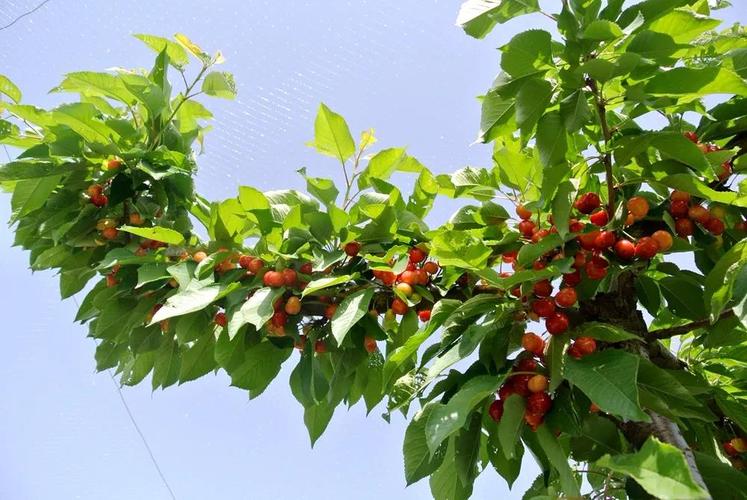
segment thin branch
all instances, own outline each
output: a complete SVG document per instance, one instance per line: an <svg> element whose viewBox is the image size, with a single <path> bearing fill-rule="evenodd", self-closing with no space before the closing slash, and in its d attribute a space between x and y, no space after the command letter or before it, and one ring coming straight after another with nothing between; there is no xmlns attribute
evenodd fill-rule
<svg viewBox="0 0 747 500"><path fill-rule="evenodd" d="M648 333L647 338L651 340L660 340L672 338L672 337L689 333L699 328L705 327L711 324L710 319L703 319L682 325L664 329L655 330ZM726 319L735 316L734 310L730 309L721 313L717 319L718 320Z"/></svg>
<svg viewBox="0 0 747 500"><path fill-rule="evenodd" d="M11 27L23 18L32 14L38 10L52 0L44 0L34 8L20 15L14 19L9 23L1 27L0 26L0 31L7 29Z"/></svg>
<svg viewBox="0 0 747 500"><path fill-rule="evenodd" d="M596 104L596 108L603 134L605 150L602 158L605 169L605 174L608 193L608 211L611 217L615 211L615 196L616 192L612 169L612 162L611 155L609 151L609 143L612 136L606 116L606 103L595 81L589 80L589 87L595 97Z"/></svg>

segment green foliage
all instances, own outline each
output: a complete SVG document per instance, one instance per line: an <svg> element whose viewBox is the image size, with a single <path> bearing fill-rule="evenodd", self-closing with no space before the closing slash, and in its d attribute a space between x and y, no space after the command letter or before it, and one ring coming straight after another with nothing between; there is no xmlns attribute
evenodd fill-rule
<svg viewBox="0 0 747 500"><path fill-rule="evenodd" d="M293 364L289 388L301 405L312 444L321 437L339 406L363 402L368 412L385 405L384 418L414 413L402 444L407 485L428 477L434 498L467 499L477 476L491 466L512 486L528 447L543 472L525 498L654 496L669 498L719 498L744 498L743 456L730 455L724 444L747 433L744 413L747 366L747 255L744 242L747 189L743 149L747 135L746 33L739 25L719 32L707 1L649 0L627 7L621 0L559 1L555 12L543 12L537 0L467 0L456 22L477 39L519 15L543 15L555 22L556 31L529 30L501 42L501 73L482 98L478 141L493 144L492 165L437 175L401 147L377 148L372 129L361 132L357 143L345 118L321 103L309 146L340 163L343 183L299 170L308 192L239 187L235 197L212 203L195 193L193 179L210 112L196 97L235 98L233 75L216 69L224 60L220 52L210 55L182 33L172 39L135 35L157 54L151 71L73 72L52 91L76 94L78 101L45 110L21 103L21 91L0 74L0 142L18 150L16 159L0 166L0 184L11 196L15 244L29 250L31 268L56 270L63 299L88 289L76 317L97 341L96 368L117 370L123 384L135 385L150 377L153 389L185 383L219 369L253 399L265 390L287 362ZM636 243L658 231L680 235L649 259L583 244L584 234L595 230L576 200L585 193L597 193L610 218L604 229ZM544 286L575 280L575 303L549 302L557 317L537 318ZM694 219L691 238L679 227L688 216L673 214L672 189L691 194L690 204L707 208L708 220ZM441 196L464 201L447 221L431 227L424 221ZM537 321L553 331L541 356L524 342ZM505 202L521 205L538 231L520 230ZM627 202L634 196L646 198L647 214L629 221ZM687 271L674 264L670 254L687 252L696 265ZM654 420L671 426L642 443ZM590 275L600 258L605 265L602 280ZM647 324L638 309L639 304L655 318ZM558 317L568 319L568 327L550 327ZM527 396L536 383L542 401ZM723 231L711 228L711 218L723 222ZM682 442L697 450L694 460ZM661 116L663 127L647 118Z"/></svg>

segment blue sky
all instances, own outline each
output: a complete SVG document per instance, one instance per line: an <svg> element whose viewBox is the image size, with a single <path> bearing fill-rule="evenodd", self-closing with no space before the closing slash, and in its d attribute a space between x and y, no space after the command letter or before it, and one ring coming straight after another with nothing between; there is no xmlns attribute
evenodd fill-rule
<svg viewBox="0 0 747 500"><path fill-rule="evenodd" d="M216 115L196 181L200 192L213 200L234 195L237 185L250 184L265 189L303 186L295 171L305 165L313 175L339 177L336 165L303 145L311 136L315 110L322 101L345 116L354 132L373 126L382 147L406 145L411 153L436 172L452 171L466 165L487 166L490 149L472 145L480 121L476 96L486 89L497 72L500 46L518 31L531 27L548 27L546 18L529 16L500 27L484 42L470 39L454 26L458 2L433 0L386 0L345 2L207 1L124 0L115 2L53 0L42 9L0 33L0 70L22 87L25 102L46 106L58 104L64 96L46 94L67 71L151 65L152 54L130 34L149 33L168 36L181 31L208 50L221 49L228 60L225 69L234 73L240 90L236 102L205 101ZM25 253L11 248L12 234L0 231L0 278L3 282L3 360L0 371L0 499L165 499L169 498L120 401L117 389L107 373L95 374L93 355L95 346L83 327L72 323L76 308L73 301L59 302L56 280L49 272L30 274ZM262 397L251 402L221 374L152 394L148 383L122 392L178 498L327 499L430 498L426 480L405 489L401 450L405 421L400 417L387 424L376 410L366 419L362 408L339 409L324 436L311 451L300 409L286 385L290 369L285 369ZM538 471L533 465L525 469L512 495L498 476L488 469L477 481L474 498L519 498ZM36 0L12 0L0 4L0 26L37 4ZM8 220L8 197L0 205L0 218ZM444 220L450 213L442 209L434 217ZM728 14L732 23L738 17L732 9Z"/></svg>

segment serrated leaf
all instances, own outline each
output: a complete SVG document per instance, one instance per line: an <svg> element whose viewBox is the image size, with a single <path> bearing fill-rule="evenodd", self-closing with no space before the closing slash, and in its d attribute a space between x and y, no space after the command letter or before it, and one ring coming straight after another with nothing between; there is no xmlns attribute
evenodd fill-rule
<svg viewBox="0 0 747 500"><path fill-rule="evenodd" d="M355 144L345 119L340 115L329 109L326 105L321 103L315 121L315 135L314 139L310 144L320 153L337 158L342 162L348 160L355 152Z"/></svg>
<svg viewBox="0 0 747 500"><path fill-rule="evenodd" d="M374 287L370 287L357 291L346 297L338 306L331 320L331 331L338 345L341 345L350 329L362 318L368 313L370 303L375 291Z"/></svg>
<svg viewBox="0 0 747 500"><path fill-rule="evenodd" d="M426 406L413 417L405 432L403 448L405 475L406 481L408 486L431 474L440 466L443 461L446 450L446 445L440 446L434 454L431 454L427 445L426 424L435 406L432 404Z"/></svg>

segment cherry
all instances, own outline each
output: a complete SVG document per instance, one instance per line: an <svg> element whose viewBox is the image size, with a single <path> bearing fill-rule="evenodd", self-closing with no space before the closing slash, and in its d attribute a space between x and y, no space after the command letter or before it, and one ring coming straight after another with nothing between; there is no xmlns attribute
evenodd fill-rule
<svg viewBox="0 0 747 500"><path fill-rule="evenodd" d="M574 288L570 287L561 289L555 296L555 301L557 305L564 308L568 308L573 306L577 301L577 294Z"/></svg>
<svg viewBox="0 0 747 500"><path fill-rule="evenodd" d="M538 297L549 297L552 293L553 287L549 280L543 280L536 282L533 286L533 293Z"/></svg>
<svg viewBox="0 0 747 500"><path fill-rule="evenodd" d="M349 257L353 257L357 256L361 248L361 244L355 241L345 243L343 250Z"/></svg>
<svg viewBox="0 0 747 500"><path fill-rule="evenodd" d="M314 351L318 354L323 354L327 352L327 346L324 340L320 339L317 339L314 345Z"/></svg>
<svg viewBox="0 0 747 500"><path fill-rule="evenodd" d="M587 275L590 279L595 280L600 280L604 278L607 274L607 268L602 266L597 265L597 263L592 260L586 264L585 269Z"/></svg>
<svg viewBox="0 0 747 500"><path fill-rule="evenodd" d="M504 407L504 403L502 400L498 399L493 401L489 407L489 415L495 422L499 422L503 415Z"/></svg>
<svg viewBox="0 0 747 500"><path fill-rule="evenodd" d="M302 274L310 275L313 271L313 267L311 263L310 262L306 262L300 266L299 271Z"/></svg>
<svg viewBox="0 0 747 500"><path fill-rule="evenodd" d="M285 312L290 315L294 315L298 314L301 310L301 302L299 298L295 296L290 296L287 300L284 307Z"/></svg>
<svg viewBox="0 0 747 500"><path fill-rule="evenodd" d="M583 233L577 236L577 239L582 249L589 251L596 249L596 238L600 235L600 231L597 230L586 233Z"/></svg>
<svg viewBox="0 0 747 500"><path fill-rule="evenodd" d="M284 275L280 272L274 271L269 271L264 274L263 279L263 284L270 287L275 288L279 288L285 285Z"/></svg>
<svg viewBox="0 0 747 500"><path fill-rule="evenodd" d="M99 184L93 184L87 187L86 191L87 195L92 198L92 197L100 195L103 193L103 187Z"/></svg>
<svg viewBox="0 0 747 500"><path fill-rule="evenodd" d="M675 230L678 235L683 238L686 238L694 233L694 226L693 222L689 219L684 218L680 218L675 221Z"/></svg>
<svg viewBox="0 0 747 500"><path fill-rule="evenodd" d="M114 274L108 274L106 277L106 286L110 288L114 287L115 286L119 283Z"/></svg>
<svg viewBox="0 0 747 500"><path fill-rule="evenodd" d="M90 200L93 205L99 208L101 208L107 205L108 203L108 197L105 195L101 194L97 194L92 196L91 196Z"/></svg>
<svg viewBox="0 0 747 500"><path fill-rule="evenodd" d="M551 233L546 229L540 229L533 233L532 237L531 235L531 240L533 243L537 243L545 237Z"/></svg>
<svg viewBox="0 0 747 500"><path fill-rule="evenodd" d="M533 359L527 357L523 357L517 362L516 367L517 371L521 371L532 372L537 369L537 362ZM544 345L544 342L541 343Z"/></svg>
<svg viewBox="0 0 747 500"><path fill-rule="evenodd" d="M585 227L585 223L581 222L576 219L572 219L570 220L569 221L569 231L574 233L581 232Z"/></svg>
<svg viewBox="0 0 747 500"><path fill-rule="evenodd" d="M657 242L653 238L649 237L642 237L637 243L635 249L635 256L640 259L644 260L648 260L652 258L657 254L659 250L659 246Z"/></svg>
<svg viewBox="0 0 747 500"><path fill-rule="evenodd" d="M739 455L739 453L732 443L731 441L728 441L723 443L723 449L725 453L729 456L734 457Z"/></svg>
<svg viewBox="0 0 747 500"><path fill-rule="evenodd" d="M305 348L305 344L306 346L307 339L306 335L302 334L299 337L299 339L294 341L294 347L302 352Z"/></svg>
<svg viewBox="0 0 747 500"><path fill-rule="evenodd" d="M557 311L553 315L546 319L545 325L548 332L552 335L556 335L561 334L568 330L569 326L569 320L566 314L562 312Z"/></svg>
<svg viewBox="0 0 747 500"><path fill-rule="evenodd" d="M543 423L543 415L530 413L526 412L524 416L524 419L531 429L536 432L537 428Z"/></svg>
<svg viewBox="0 0 747 500"><path fill-rule="evenodd" d="M96 224L96 228L98 231L102 231L107 228L114 228L118 225L117 220L110 218L104 218L99 220L98 220Z"/></svg>
<svg viewBox="0 0 747 500"><path fill-rule="evenodd" d="M529 220L522 220L518 225L518 229L521 234L526 238L531 238L536 225L535 223Z"/></svg>
<svg viewBox="0 0 747 500"><path fill-rule="evenodd" d="M608 212L604 209L600 209L590 215L589 219L591 223L597 226L605 226L609 221L609 216Z"/></svg>
<svg viewBox="0 0 747 500"><path fill-rule="evenodd" d="M534 376L526 374L511 376L510 382L512 387L515 394L519 394L523 397L527 397L531 393L529 387L528 388L529 380Z"/></svg>
<svg viewBox="0 0 747 500"><path fill-rule="evenodd" d="M101 232L102 237L108 240L112 240L116 239L119 233L119 232L116 228L112 227L105 227Z"/></svg>
<svg viewBox="0 0 747 500"><path fill-rule="evenodd" d="M669 211L671 215L675 218L687 217L689 210L689 205L687 201L681 200L674 200L676 201L671 201Z"/></svg>
<svg viewBox="0 0 747 500"><path fill-rule="evenodd" d="M399 281L406 284L411 285L415 285L419 284L419 277L416 271L406 270L399 276Z"/></svg>
<svg viewBox="0 0 747 500"><path fill-rule="evenodd" d="M263 260L258 258L254 258L249 264L248 270L250 273L257 274L264 268L265 264Z"/></svg>
<svg viewBox="0 0 747 500"><path fill-rule="evenodd" d="M731 160L727 160L721 164L718 176L719 181L723 182L731 176L733 172L733 166Z"/></svg>
<svg viewBox="0 0 747 500"><path fill-rule="evenodd" d="M524 349L529 352L537 356L541 356L544 350L545 344L544 340L539 336L531 332L526 332L522 337L521 344Z"/></svg>
<svg viewBox="0 0 747 500"><path fill-rule="evenodd" d="M203 251L198 251L193 254L192 258L195 262L199 263L206 259L209 256Z"/></svg>
<svg viewBox="0 0 747 500"><path fill-rule="evenodd" d="M510 251L502 253L502 259L504 263L510 264L514 262L515 262L518 252L519 251L513 250L515 251Z"/></svg>
<svg viewBox="0 0 747 500"><path fill-rule="evenodd" d="M690 194L684 191L674 190L670 195L670 200L671 202L682 201L689 203L691 196Z"/></svg>
<svg viewBox="0 0 747 500"><path fill-rule="evenodd" d="M511 384L510 383L506 383L500 387L498 393L498 395L500 399L505 401L510 395L514 394L514 390Z"/></svg>
<svg viewBox="0 0 747 500"><path fill-rule="evenodd" d="M614 249L616 254L619 259L628 261L633 259L635 255L635 245L630 241L626 239L621 239L615 244Z"/></svg>
<svg viewBox="0 0 747 500"><path fill-rule="evenodd" d="M696 144L699 142L698 137L698 136L695 132L691 131L687 131L683 134L687 139Z"/></svg>
<svg viewBox="0 0 747 500"><path fill-rule="evenodd" d="M747 452L747 442L744 438L738 437L734 437L730 442L737 452L742 453L743 453Z"/></svg>
<svg viewBox="0 0 747 500"><path fill-rule="evenodd" d="M538 415L544 415L552 408L552 400L547 392L538 392L530 395L527 399L526 409L528 413Z"/></svg>
<svg viewBox="0 0 747 500"><path fill-rule="evenodd" d="M338 306L337 304L330 304L325 307L324 314L324 316L328 319L332 319L335 314L337 310Z"/></svg>
<svg viewBox="0 0 747 500"><path fill-rule="evenodd" d="M255 259L253 256L247 255L241 255L239 258L239 266L244 269L249 269L251 262Z"/></svg>
<svg viewBox="0 0 747 500"><path fill-rule="evenodd" d="M397 298L395 298L392 302L391 306L391 310L397 315L404 315L408 310L408 305L403 301Z"/></svg>
<svg viewBox="0 0 747 500"><path fill-rule="evenodd" d="M574 346L581 355L587 355L592 353L597 350L597 345L595 339L588 337L579 337L574 341Z"/></svg>
<svg viewBox="0 0 747 500"><path fill-rule="evenodd" d="M139 213L135 212L130 214L128 218L129 222L129 224L135 226L139 226L143 224L144 220L142 216Z"/></svg>
<svg viewBox="0 0 747 500"><path fill-rule="evenodd" d="M426 286L428 283L430 278L428 273L423 269L419 269L415 271L417 278L417 284L422 286Z"/></svg>
<svg viewBox="0 0 747 500"><path fill-rule="evenodd" d="M604 250L614 245L616 240L616 235L614 231L601 231L595 239L595 247L599 250Z"/></svg>
<svg viewBox="0 0 747 500"><path fill-rule="evenodd" d="M388 271L384 271L380 274L379 278L385 286L392 286L396 281L396 275L392 272Z"/></svg>
<svg viewBox="0 0 747 500"><path fill-rule="evenodd" d="M213 320L215 324L221 327L226 327L227 323L227 318L224 312L219 312L217 313L216 313Z"/></svg>
<svg viewBox="0 0 747 500"><path fill-rule="evenodd" d="M589 214L601 205L601 201L599 197L596 193L591 192L580 195L575 201L574 206L578 211L584 214Z"/></svg>
<svg viewBox="0 0 747 500"><path fill-rule="evenodd" d="M548 379L543 375L539 374L534 376L529 380L528 385L529 391L533 393L545 392L548 387Z"/></svg>
<svg viewBox="0 0 747 500"><path fill-rule="evenodd" d="M427 273L431 275L437 274L439 270L439 266L436 262L430 261L424 264L422 269Z"/></svg>
<svg viewBox="0 0 747 500"><path fill-rule="evenodd" d="M717 218L711 217L704 225L705 229L706 229L712 234L716 236L720 235L724 232L725 228L724 222Z"/></svg>
<svg viewBox="0 0 747 500"><path fill-rule="evenodd" d="M548 317L554 313L555 309L555 304L551 299L547 298L541 298L533 301L531 305L532 311L540 317Z"/></svg>
<svg viewBox="0 0 747 500"><path fill-rule="evenodd" d="M522 205L517 205L516 210L516 214L523 220L529 220L532 216L533 215L532 211L528 209Z"/></svg>
<svg viewBox="0 0 747 500"><path fill-rule="evenodd" d="M412 263L419 263L425 260L427 253L419 247L414 247L409 250L409 261Z"/></svg>
<svg viewBox="0 0 747 500"><path fill-rule="evenodd" d="M544 269L548 266L547 265L544 261L539 260L534 262L533 261L532 268L535 270L539 270Z"/></svg>
<svg viewBox="0 0 747 500"><path fill-rule="evenodd" d="M575 345L571 345L566 353L570 356L576 359L580 359L582 356L581 352L579 350Z"/></svg>
<svg viewBox="0 0 747 500"><path fill-rule="evenodd" d="M396 290L406 297L410 297L413 293L413 289L411 285L407 283L400 283L396 285Z"/></svg>
<svg viewBox="0 0 747 500"><path fill-rule="evenodd" d="M704 225L710 218L710 214L707 209L702 206L697 204L690 207L688 211L688 217L694 221Z"/></svg>
<svg viewBox="0 0 747 500"><path fill-rule="evenodd" d="M110 170L114 170L119 168L123 165L123 161L119 158L113 158L105 161L104 165L105 169Z"/></svg>
<svg viewBox="0 0 747 500"><path fill-rule="evenodd" d="M587 260L587 256L585 252L581 251L579 251L575 253L573 267L577 269L578 269L582 268L585 264Z"/></svg>
<svg viewBox="0 0 747 500"><path fill-rule="evenodd" d="M577 270L571 273L563 274L563 283L569 287L574 287L581 283L582 277L580 272L581 271Z"/></svg>
<svg viewBox="0 0 747 500"><path fill-rule="evenodd" d="M297 274L295 270L289 268L285 268L282 272L283 279L286 286L292 287L296 285L297 281Z"/></svg>
<svg viewBox="0 0 747 500"><path fill-rule="evenodd" d="M589 411L591 413L597 413L600 411L600 407L594 403L593 402L590 404Z"/></svg>
<svg viewBox="0 0 747 500"><path fill-rule="evenodd" d="M376 340L373 336L366 335L364 338L364 347L366 351L370 354L376 351L378 347L377 346Z"/></svg>
<svg viewBox="0 0 747 500"><path fill-rule="evenodd" d="M420 321L425 322L429 321L431 317L431 310L420 310L418 314Z"/></svg>
<svg viewBox="0 0 747 500"><path fill-rule="evenodd" d="M644 218L647 214L649 210L649 204L645 197L638 196L634 196L627 201L626 206L629 212L633 215L635 219L640 219Z"/></svg>
<svg viewBox="0 0 747 500"><path fill-rule="evenodd" d="M671 234L667 231L663 230L656 230L650 237L658 244L660 252L665 252L669 250L673 244L673 238Z"/></svg>

